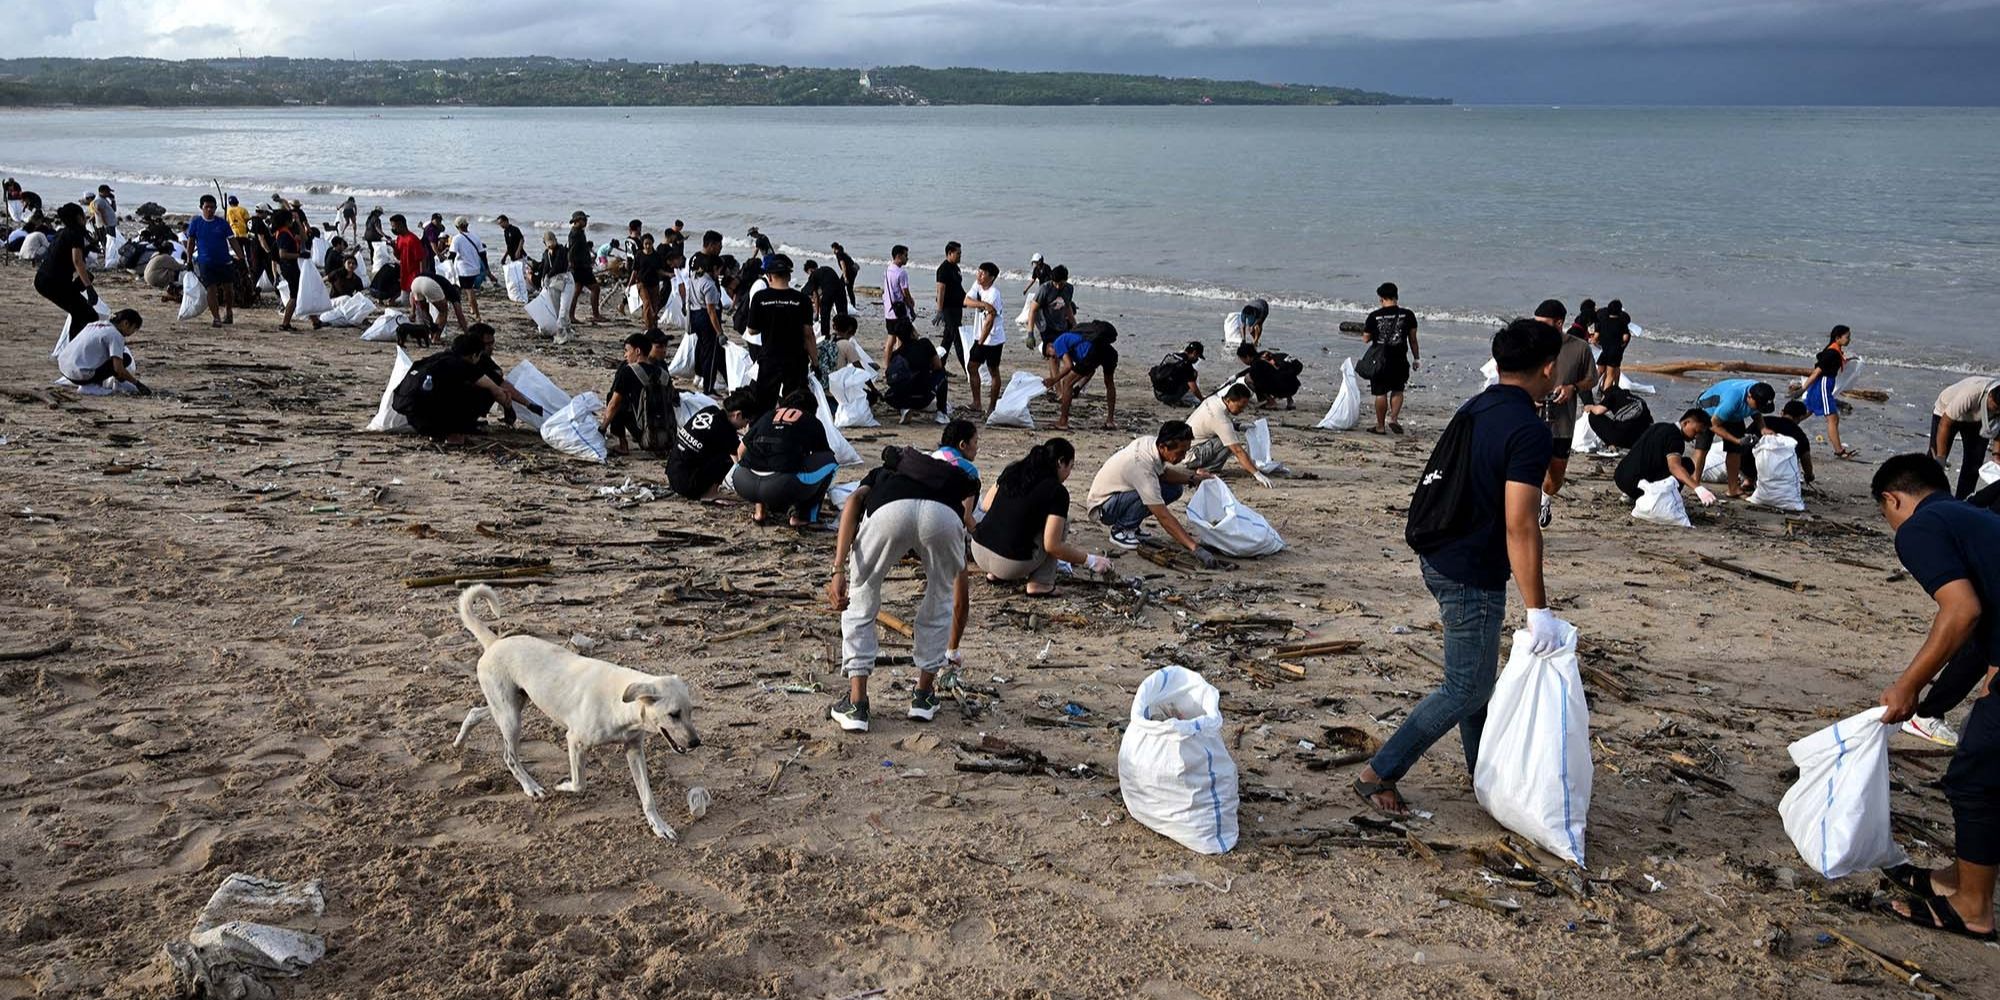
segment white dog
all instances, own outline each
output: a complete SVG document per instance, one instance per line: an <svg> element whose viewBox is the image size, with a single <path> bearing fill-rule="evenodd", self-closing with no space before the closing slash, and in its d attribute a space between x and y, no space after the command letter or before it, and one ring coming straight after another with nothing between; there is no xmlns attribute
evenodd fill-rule
<svg viewBox="0 0 2000 1000"><path fill-rule="evenodd" d="M484 599L495 616L499 614L491 587L479 584L464 591L459 600L460 621L485 649L476 671L487 705L469 711L453 744L458 747L476 724L490 717L500 730L503 762L528 796L539 799L547 793L521 763L518 752L524 702L531 701L566 729L571 778L556 785L558 792L581 793L584 789L582 770L585 749L609 743L622 742L646 820L657 836L673 840L677 833L659 815L649 781L645 750L646 736L657 730L678 754L699 747L688 688L679 676L655 676L579 655L545 640L521 634L500 639L471 613L474 600ZM695 789L690 791L690 809L696 806Z"/></svg>

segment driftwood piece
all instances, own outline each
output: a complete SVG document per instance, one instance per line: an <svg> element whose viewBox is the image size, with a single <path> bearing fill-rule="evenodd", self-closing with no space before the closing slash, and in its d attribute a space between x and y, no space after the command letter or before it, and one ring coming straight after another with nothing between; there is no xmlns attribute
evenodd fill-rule
<svg viewBox="0 0 2000 1000"><path fill-rule="evenodd" d="M1292 644L1275 647L1267 651L1274 657L1285 658L1300 658L1326 655L1347 654L1357 652L1362 646L1361 640L1353 639L1341 639Z"/></svg>
<svg viewBox="0 0 2000 1000"><path fill-rule="evenodd" d="M532 564L498 568L467 567L436 575L405 578L400 582L408 589L415 589L451 585L467 582L483 582L492 580L536 576L550 571L550 566L546 561Z"/></svg>
<svg viewBox="0 0 2000 1000"><path fill-rule="evenodd" d="M0 661L28 661L60 653L72 648L72 638L65 637L52 643L43 646L16 650L0 650Z"/></svg>
<svg viewBox="0 0 2000 1000"><path fill-rule="evenodd" d="M1944 991L1954 991L1954 986L1925 971L1914 962L1904 959L1897 959L1864 945L1838 930L1830 929L1826 932L1836 940L1867 958L1887 972L1914 987L1920 982L1926 982Z"/></svg>
<svg viewBox="0 0 2000 1000"><path fill-rule="evenodd" d="M1656 945L1628 952L1623 956L1628 962L1659 957L1667 951L1687 944L1693 937L1707 929L1705 924L1697 920L1678 936Z"/></svg>
<svg viewBox="0 0 2000 1000"><path fill-rule="evenodd" d="M1798 592L1803 592L1811 588L1810 584L1743 566L1722 558L1702 554L1698 556L1699 561L1704 565L1738 574L1747 578L1768 583Z"/></svg>
<svg viewBox="0 0 2000 1000"><path fill-rule="evenodd" d="M722 642L732 640L765 631L790 622L793 617L789 614L779 614L754 624L710 637L708 642Z"/></svg>
<svg viewBox="0 0 2000 1000"><path fill-rule="evenodd" d="M914 638L914 630L909 624L896 616L886 611L880 611L877 616L877 622L907 638Z"/></svg>
<svg viewBox="0 0 2000 1000"><path fill-rule="evenodd" d="M1434 893L1440 898L1491 912L1504 917L1513 917L1521 908L1521 904L1514 900L1500 900L1481 894L1445 888L1437 888Z"/></svg>
<svg viewBox="0 0 2000 1000"><path fill-rule="evenodd" d="M1691 373L1715 373L1768 374L1801 377L1809 376L1815 369L1805 367L1770 364L1743 360L1679 360L1644 364L1627 364L1623 371L1679 377L1686 377Z"/></svg>

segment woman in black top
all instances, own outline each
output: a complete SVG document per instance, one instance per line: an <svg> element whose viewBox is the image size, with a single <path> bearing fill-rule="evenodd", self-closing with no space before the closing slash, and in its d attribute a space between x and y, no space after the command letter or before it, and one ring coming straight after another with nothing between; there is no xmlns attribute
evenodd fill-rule
<svg viewBox="0 0 2000 1000"><path fill-rule="evenodd" d="M657 331L662 302L661 285L663 262L663 254L656 250L655 238L649 233L641 237L633 255L633 286L639 290L642 304L642 329L648 332Z"/></svg>
<svg viewBox="0 0 2000 1000"><path fill-rule="evenodd" d="M288 331L296 329L291 325L299 294L301 245L292 228L295 218L289 210L279 210L272 217L274 254L281 280L289 294L285 297L279 330Z"/></svg>
<svg viewBox="0 0 2000 1000"><path fill-rule="evenodd" d="M817 415L815 398L808 392L796 392L779 401L775 408L755 419L737 451L737 466L730 472L728 482L739 495L756 504L752 521L761 526L769 523L769 507L788 509L790 526L800 530L817 522L821 503L830 488L837 467L824 428Z"/></svg>
<svg viewBox="0 0 2000 1000"><path fill-rule="evenodd" d="M972 558L990 581L1027 580L1026 594L1042 597L1053 593L1059 560L1083 565L1092 572L1105 572L1110 564L1105 556L1080 550L1065 541L1071 495L1064 484L1071 473L1075 452L1069 440L1058 437L1032 447L1026 456L1007 467L981 502L986 515L973 531Z"/></svg>
<svg viewBox="0 0 2000 1000"><path fill-rule="evenodd" d="M92 278L84 259L92 241L85 224L83 207L75 203L65 203L57 208L56 217L60 224L37 270L34 280L35 291L67 313L73 334L98 318L91 299L94 294Z"/></svg>

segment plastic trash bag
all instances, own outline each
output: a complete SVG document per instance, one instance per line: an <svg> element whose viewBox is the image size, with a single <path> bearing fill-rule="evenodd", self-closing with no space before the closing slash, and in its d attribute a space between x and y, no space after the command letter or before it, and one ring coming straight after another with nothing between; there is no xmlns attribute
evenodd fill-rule
<svg viewBox="0 0 2000 1000"><path fill-rule="evenodd" d="M1892 836L1889 777L1889 738L1895 727L1881 724L1885 709L1879 705L1789 744L1788 753L1801 772L1797 781L1785 794L1778 806L1785 829L1804 861L1827 879L1834 879L1859 871L1891 867L1907 860L1907 856Z"/></svg>
<svg viewBox="0 0 2000 1000"><path fill-rule="evenodd" d="M1593 455L1610 450L1596 432L1587 414L1579 412L1573 428L1572 447L1573 452L1588 455Z"/></svg>
<svg viewBox="0 0 2000 1000"><path fill-rule="evenodd" d="M1271 433L1268 420L1261 418L1250 425L1243 437L1246 449L1251 460L1261 472L1272 473L1287 471L1284 463L1272 459Z"/></svg>
<svg viewBox="0 0 2000 1000"><path fill-rule="evenodd" d="M1725 481L1727 470L1725 453L1719 437L1706 456L1699 478L1706 483L1721 483Z"/></svg>
<svg viewBox="0 0 2000 1000"><path fill-rule="evenodd" d="M719 406L718 401L703 393L689 391L680 393L677 409L677 426L685 426L695 414L711 406Z"/></svg>
<svg viewBox="0 0 2000 1000"><path fill-rule="evenodd" d="M71 338L71 329L73 321L66 317L57 341L50 354L51 359L57 358L68 344ZM94 306L99 321L104 321L109 319L111 315L111 308L99 297Z"/></svg>
<svg viewBox="0 0 2000 1000"><path fill-rule="evenodd" d="M1669 477L1661 480L1642 481L1639 485L1642 492L1635 502L1630 515L1635 519L1674 526L1687 527L1692 526L1681 495L1679 481Z"/></svg>
<svg viewBox="0 0 2000 1000"><path fill-rule="evenodd" d="M1017 371L1011 377L1000 398L986 421L986 426L997 426L1031 428L1035 426L1031 411L1031 403L1048 392L1042 377L1030 371Z"/></svg>
<svg viewBox="0 0 2000 1000"><path fill-rule="evenodd" d="M858 451L844 436L830 415L831 409L818 379L808 376L806 382L816 402L815 417L821 424L837 463L843 466L861 465L864 460Z"/></svg>
<svg viewBox="0 0 2000 1000"><path fill-rule="evenodd" d="M844 510L846 503L858 489L860 482L837 484L830 488L826 499L835 511Z"/></svg>
<svg viewBox="0 0 2000 1000"><path fill-rule="evenodd" d="M1267 520L1236 498L1232 491L1219 479L1206 479L1197 487L1187 504L1186 517L1188 527L1198 541L1221 554L1234 557L1256 557L1276 553L1285 547L1284 541Z"/></svg>
<svg viewBox="0 0 2000 1000"><path fill-rule="evenodd" d="M643 310L643 294L638 284L628 285L624 303L624 312L628 315L637 315Z"/></svg>
<svg viewBox="0 0 2000 1000"><path fill-rule="evenodd" d="M323 271L326 266L326 259L330 249L330 242L323 236L316 236L311 243L308 254L308 258L311 268Z"/></svg>
<svg viewBox="0 0 2000 1000"><path fill-rule="evenodd" d="M270 272L267 270L262 272L256 285L257 290L262 293L272 293L278 289Z"/></svg>
<svg viewBox="0 0 2000 1000"><path fill-rule="evenodd" d="M598 422L605 405L596 393L586 391L573 397L567 405L545 416L540 432L544 442L566 455L583 460L602 463L608 459L608 448L604 437L599 429Z"/></svg>
<svg viewBox="0 0 2000 1000"><path fill-rule="evenodd" d="M723 344L725 367L725 381L726 389L731 392L750 385L755 381L759 366L751 360L748 350L741 345L725 340Z"/></svg>
<svg viewBox="0 0 2000 1000"><path fill-rule="evenodd" d="M1797 442L1785 434L1764 434L1751 449L1756 463L1756 486L1749 499L1751 503L1789 512L1801 512L1805 510L1802 473L1797 454Z"/></svg>
<svg viewBox="0 0 2000 1000"><path fill-rule="evenodd" d="M411 357L399 345L387 383L381 397L377 412L365 429L372 432L390 432L408 430L410 426L407 417L393 409L392 403L394 392L408 374L413 365Z"/></svg>
<svg viewBox="0 0 2000 1000"><path fill-rule="evenodd" d="M1577 663L1577 632L1568 622L1560 622L1561 647L1541 657L1532 653L1530 633L1516 630L1508 662L1496 682L1480 741L1473 783L1478 800L1496 821L1554 854L1580 866L1585 866L1585 831L1593 780L1588 709Z"/></svg>
<svg viewBox="0 0 2000 1000"><path fill-rule="evenodd" d="M325 282L316 267L301 267L298 284L298 301L294 312L294 316L306 316L325 312L331 308L331 300Z"/></svg>
<svg viewBox="0 0 2000 1000"><path fill-rule="evenodd" d="M327 326L357 328L367 325L368 318L376 309L372 300L365 294L356 293L335 299L331 308L319 315L320 322Z"/></svg>
<svg viewBox="0 0 2000 1000"><path fill-rule="evenodd" d="M1656 386L1647 383L1635 382L1621 371L1619 381L1619 387L1631 392L1650 395L1657 394L1658 390Z"/></svg>
<svg viewBox="0 0 2000 1000"><path fill-rule="evenodd" d="M1217 689L1195 672L1174 664L1151 674L1136 693L1119 751L1119 789L1128 812L1138 822L1198 853L1217 854L1229 852L1238 840L1238 772L1225 743Z"/></svg>
<svg viewBox="0 0 2000 1000"><path fill-rule="evenodd" d="M197 318L206 308L206 291L194 270L190 269L182 273L181 284L182 296L176 317L181 321L189 321Z"/></svg>
<svg viewBox="0 0 2000 1000"><path fill-rule="evenodd" d="M1489 359L1480 370L1485 379L1484 388L1490 388L1499 383L1499 372L1496 360Z"/></svg>
<svg viewBox="0 0 2000 1000"><path fill-rule="evenodd" d="M1316 426L1320 429L1343 431L1353 429L1359 422L1362 394L1353 358L1343 360L1341 375L1341 384L1335 399L1326 414Z"/></svg>
<svg viewBox="0 0 2000 1000"><path fill-rule="evenodd" d="M545 288L541 293L526 303L525 310L539 333L552 335L560 332L562 315L560 304L551 293L551 289Z"/></svg>
<svg viewBox="0 0 2000 1000"><path fill-rule="evenodd" d="M325 940L316 933L280 924L299 920L314 922L324 914L324 896L319 882L285 883L233 872L224 880L201 911L185 941L170 941L164 948L173 979L170 996L257 997L275 994L263 977L295 977L325 955Z"/></svg>
<svg viewBox="0 0 2000 1000"><path fill-rule="evenodd" d="M408 315L398 309L384 309L381 315L374 320L361 335L360 340L367 342L395 342L398 325L408 322Z"/></svg>
<svg viewBox="0 0 2000 1000"><path fill-rule="evenodd" d="M670 377L681 378L693 377L696 373L696 339L692 334L683 336L670 362L668 371Z"/></svg>
<svg viewBox="0 0 2000 1000"><path fill-rule="evenodd" d="M2000 461L1992 461L1988 460L1980 469L1977 482L1977 488L1982 490L2000 481Z"/></svg>
<svg viewBox="0 0 2000 1000"><path fill-rule="evenodd" d="M879 421L874 417L867 394L866 387L871 375L863 369L847 366L834 371L829 377L829 389L839 408L835 416L834 425L839 428L858 428L879 426Z"/></svg>
<svg viewBox="0 0 2000 1000"><path fill-rule="evenodd" d="M510 300L525 304L531 299L526 260L512 260L503 265L503 276L507 294Z"/></svg>
<svg viewBox="0 0 2000 1000"><path fill-rule="evenodd" d="M571 403L572 397L561 389L528 360L522 360L504 376L508 383L543 409L543 415L538 416L518 403L510 404L516 417L532 429L540 431L549 415L558 412Z"/></svg>
<svg viewBox="0 0 2000 1000"><path fill-rule="evenodd" d="M38 261L47 253L50 240L47 234L39 232L31 232L22 240L17 254L20 260Z"/></svg>

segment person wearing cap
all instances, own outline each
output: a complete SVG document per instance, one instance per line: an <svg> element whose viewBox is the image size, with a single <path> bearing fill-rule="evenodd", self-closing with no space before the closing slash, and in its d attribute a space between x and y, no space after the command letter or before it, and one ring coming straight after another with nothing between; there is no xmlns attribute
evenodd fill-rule
<svg viewBox="0 0 2000 1000"><path fill-rule="evenodd" d="M803 292L789 286L794 264L787 254L773 254L763 272L765 286L751 297L747 326L749 332L758 335L762 348L756 383L762 405L768 408L782 398L808 389L807 380L813 368L815 351L812 333L812 304Z"/></svg>
<svg viewBox="0 0 2000 1000"><path fill-rule="evenodd" d="M482 243L469 233L469 219L461 214L454 219L454 232L450 239L450 253L457 263L455 271L457 287L461 290L474 322L480 321L476 290L484 270L485 250Z"/></svg>
<svg viewBox="0 0 2000 1000"><path fill-rule="evenodd" d="M1418 320L1413 311L1399 305L1399 288L1393 282L1386 282L1377 287L1379 306L1363 320L1363 339L1377 355L1377 366L1368 376L1375 414L1375 424L1368 432L1380 435L1386 432L1405 433L1399 419L1410 373L1420 366L1420 349L1417 338Z"/></svg>
<svg viewBox="0 0 2000 1000"><path fill-rule="evenodd" d="M1198 381L1198 367L1205 354L1205 347L1200 341L1190 341L1181 351L1165 355L1162 361L1149 371L1155 397L1161 403L1171 406L1192 406L1203 397Z"/></svg>
<svg viewBox="0 0 2000 1000"><path fill-rule="evenodd" d="M1696 439L1693 461L1696 470L1705 468L1706 457L1718 435L1723 440L1726 459L1728 497L1741 497L1754 486L1756 475L1754 460L1744 462L1757 435L1763 432L1761 417L1775 410L1775 390L1770 384L1753 379L1729 379L1716 384L1700 393L1696 405L1710 413L1712 425Z"/></svg>
<svg viewBox="0 0 2000 1000"><path fill-rule="evenodd" d="M1032 301L1041 284L1048 280L1051 267L1046 263L1043 253L1036 252L1031 255L1029 266L1030 281L1024 286L1022 294L1024 301Z"/></svg>
<svg viewBox="0 0 2000 1000"><path fill-rule="evenodd" d="M112 188L105 184L100 184L91 205L94 217L93 222L97 230L104 234L116 234L118 220L115 195Z"/></svg>
<svg viewBox="0 0 2000 1000"><path fill-rule="evenodd" d="M600 325L603 321L601 310L601 289L595 274L595 251L587 235L588 214L580 210L572 213L567 247L573 292L565 313L571 325L576 321L575 311L583 289L588 288L592 294L592 312L591 325Z"/></svg>
<svg viewBox="0 0 2000 1000"><path fill-rule="evenodd" d="M1268 304L1263 298L1255 298L1248 301L1240 310L1225 317L1223 340L1225 347L1234 348L1246 342L1254 346L1260 346L1264 323L1270 311Z"/></svg>
<svg viewBox="0 0 2000 1000"><path fill-rule="evenodd" d="M2000 461L2000 379L1984 375L1965 378L1945 388L1936 398L1931 421L1929 453L1942 465L1948 464L1954 438L1962 445L1962 459L1954 493L1960 500L1971 494L1977 483L1979 469L1989 454L1994 461Z"/></svg>
<svg viewBox="0 0 2000 1000"><path fill-rule="evenodd" d="M816 261L809 259L804 264L806 276L802 290L811 302L818 327L823 336L831 336L831 319L835 314L846 316L849 310L849 292L836 265L820 267Z"/></svg>
<svg viewBox="0 0 2000 1000"><path fill-rule="evenodd" d="M1542 403L1542 413L1552 433L1552 455L1544 480L1539 522L1545 529L1552 521L1553 499L1564 483L1572 447L1580 400L1588 398L1596 386L1598 374L1587 340L1564 334L1554 371L1554 385L1550 395ZM1536 309L1534 319L1559 331L1564 331L1567 309L1560 300L1546 299Z"/></svg>

